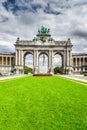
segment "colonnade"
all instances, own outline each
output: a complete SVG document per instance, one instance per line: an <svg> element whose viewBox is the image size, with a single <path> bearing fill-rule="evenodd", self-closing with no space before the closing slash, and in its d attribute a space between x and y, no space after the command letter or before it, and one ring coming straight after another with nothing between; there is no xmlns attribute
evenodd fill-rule
<svg viewBox="0 0 87 130"><path fill-rule="evenodd" d="M5 73L3 74L8 73L12 73L10 72L14 71L15 61L15 55L8 53L1 53L0 56L0 72L1 74Z"/></svg>
<svg viewBox="0 0 87 130"><path fill-rule="evenodd" d="M16 63L13 61L16 59L14 57L1 55L0 58L0 66L4 66L2 65L7 66L11 66Z"/></svg>
<svg viewBox="0 0 87 130"><path fill-rule="evenodd" d="M87 66L87 57L73 57L73 66Z"/></svg>

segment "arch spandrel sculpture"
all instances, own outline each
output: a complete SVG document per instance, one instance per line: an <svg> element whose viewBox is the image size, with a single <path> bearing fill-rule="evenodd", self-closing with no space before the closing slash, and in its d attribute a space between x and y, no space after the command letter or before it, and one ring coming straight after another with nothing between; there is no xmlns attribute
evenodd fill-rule
<svg viewBox="0 0 87 130"><path fill-rule="evenodd" d="M48 65L49 73L53 73L53 58L55 53L60 53L62 55L63 59L62 63L63 65L63 73L66 73L67 68L69 68L69 72L68 72L69 74L72 67L72 57L71 53L72 49L72 44L69 38L67 41L56 41L52 38L50 33L50 29L46 28L42 26L41 29L38 29L38 33L35 38L31 41L29 41L17 39L17 41L15 45L16 54L16 58L15 62L16 66L15 67L17 71L15 72L20 73L24 73L24 54L30 51L33 55L34 59L34 63L33 68L35 74L39 73L38 68L38 57L40 53L45 52L48 54Z"/></svg>

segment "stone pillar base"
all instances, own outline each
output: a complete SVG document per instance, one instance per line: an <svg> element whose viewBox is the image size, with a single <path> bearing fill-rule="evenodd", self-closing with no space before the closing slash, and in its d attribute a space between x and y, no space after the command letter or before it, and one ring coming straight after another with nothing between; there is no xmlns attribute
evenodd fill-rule
<svg viewBox="0 0 87 130"><path fill-rule="evenodd" d="M70 75L73 74L73 68L71 67L66 67L65 70L66 70L66 74Z"/></svg>
<svg viewBox="0 0 87 130"><path fill-rule="evenodd" d="M53 74L54 74L54 70L52 66L51 69L50 67L48 73Z"/></svg>
<svg viewBox="0 0 87 130"><path fill-rule="evenodd" d="M15 66L16 74L24 74L24 71L23 66Z"/></svg>
<svg viewBox="0 0 87 130"><path fill-rule="evenodd" d="M33 74L38 74L39 73L38 70L38 66L35 66L33 72Z"/></svg>

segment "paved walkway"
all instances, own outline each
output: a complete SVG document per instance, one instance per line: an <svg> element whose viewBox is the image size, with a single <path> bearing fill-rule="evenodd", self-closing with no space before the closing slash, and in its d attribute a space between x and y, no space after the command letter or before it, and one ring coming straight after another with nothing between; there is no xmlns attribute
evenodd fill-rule
<svg viewBox="0 0 87 130"><path fill-rule="evenodd" d="M3 80L15 78L26 76L27 75L13 75L11 76L0 76L0 80Z"/></svg>
<svg viewBox="0 0 87 130"><path fill-rule="evenodd" d="M61 75L61 77L63 77L76 80L79 81L81 81L87 83L87 76L79 75Z"/></svg>

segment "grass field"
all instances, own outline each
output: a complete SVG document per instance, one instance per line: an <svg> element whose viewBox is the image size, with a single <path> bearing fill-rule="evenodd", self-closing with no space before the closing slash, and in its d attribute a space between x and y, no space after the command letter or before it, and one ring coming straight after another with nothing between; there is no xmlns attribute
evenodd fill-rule
<svg viewBox="0 0 87 130"><path fill-rule="evenodd" d="M35 77L29 76L31 77L22 77L22 78L0 81L0 130L87 130L87 86L64 79L60 77L54 77L56 76L50 77Z"/></svg>

